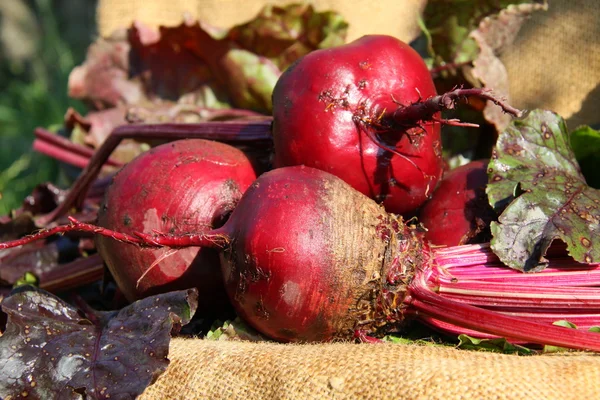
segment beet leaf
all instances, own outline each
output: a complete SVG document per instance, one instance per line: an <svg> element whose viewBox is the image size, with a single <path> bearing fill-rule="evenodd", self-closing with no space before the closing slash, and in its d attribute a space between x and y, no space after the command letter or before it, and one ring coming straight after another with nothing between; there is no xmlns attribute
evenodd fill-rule
<svg viewBox="0 0 600 400"><path fill-rule="evenodd" d="M468 85L492 89L495 95L509 102L509 79L507 71L500 56L511 46L529 17L540 10L547 9L547 2L543 0L522 0L482 1L472 2L457 0L433 0L428 2L423 17L422 29L425 35L413 43L430 66L439 92L458 86ZM500 108L489 101L484 103L476 100L471 102L471 107L462 107L452 112L453 118L480 124L483 129L477 130L448 126L443 131L442 135L444 154L452 168L479 158L488 158L497 132L504 130L512 118Z"/></svg>
<svg viewBox="0 0 600 400"><path fill-rule="evenodd" d="M54 295L31 287L17 289L2 301L2 309L8 316L7 329L0 338L0 398L85 398L89 399L134 398L141 393L163 373L169 362L167 357L170 337L191 319L197 306L197 292L193 289L148 297L118 311L101 312L88 309L78 310Z"/></svg>
<svg viewBox="0 0 600 400"><path fill-rule="evenodd" d="M499 137L489 165L489 183L487 189L490 204L498 209L510 202L499 218L498 223L491 224L493 239L490 245L502 262L513 268L524 271L538 271L545 268L544 254L553 240L560 239L566 243L570 255L578 262L591 263L600 261L600 246L597 242L600 232L600 191L587 185L570 144L570 137L564 120L551 111L534 110L522 119L515 120Z"/></svg>
<svg viewBox="0 0 600 400"><path fill-rule="evenodd" d="M471 37L473 32L481 27L481 23L490 18L505 18L502 13L521 14L528 14L535 10L547 8L547 0L487 0L475 2L470 2L459 0L432 0L427 3L423 18L429 34L431 38L430 51L435 57L435 64L471 62L478 56L479 50L476 41ZM494 39L494 46L498 48L507 44L507 38L517 34L519 26L508 24L503 28L504 36Z"/></svg>

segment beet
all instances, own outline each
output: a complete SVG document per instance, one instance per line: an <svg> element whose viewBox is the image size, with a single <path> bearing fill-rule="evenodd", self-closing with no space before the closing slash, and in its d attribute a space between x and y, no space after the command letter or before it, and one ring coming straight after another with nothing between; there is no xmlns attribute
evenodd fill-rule
<svg viewBox="0 0 600 400"><path fill-rule="evenodd" d="M231 222L222 228L228 235L236 238L222 254L222 266L227 290L238 314L269 337L285 341L320 341L352 333L358 320L368 319L374 311L370 305L374 297L378 295L378 278L383 263L389 264L394 255L396 232L400 227L395 217L385 212L383 208L338 179L331 179L331 175L316 169L300 167L274 170L264 175L249 188L242 207L235 209Z"/></svg>
<svg viewBox="0 0 600 400"><path fill-rule="evenodd" d="M104 203L99 212L98 224L103 227L127 233L138 231L151 232L155 230L177 234L204 232L223 224L247 188L257 178L250 162L243 152L229 145L205 140L196 139L176 141L158 146L139 156L120 170L106 193ZM218 254L214 249L193 247L176 250L147 248L143 249L103 237L98 237L96 242L99 251L121 290L130 301L156 293L197 286L202 300L199 304L208 308L227 302L220 273Z"/></svg>
<svg viewBox="0 0 600 400"><path fill-rule="evenodd" d="M485 190L488 180L487 171L488 159L474 161L454 169L445 174L441 182L430 200L426 202L419 213L419 219L427 230L425 234L426 239L437 245L455 246L471 243L482 243L491 240L490 223L495 219L496 215L488 200Z"/></svg>
<svg viewBox="0 0 600 400"><path fill-rule="evenodd" d="M341 178L357 190L383 204L389 212L404 213L414 210L424 202L433 191L442 173L442 156L440 136L440 123L435 121L437 114L422 113L413 118L406 118L398 111L408 106L436 95L436 90L428 69L422 59L410 46L391 36L371 35L342 46L314 51L305 56L285 71L276 84L273 94L273 134L275 150L274 167L305 165L324 170Z"/></svg>

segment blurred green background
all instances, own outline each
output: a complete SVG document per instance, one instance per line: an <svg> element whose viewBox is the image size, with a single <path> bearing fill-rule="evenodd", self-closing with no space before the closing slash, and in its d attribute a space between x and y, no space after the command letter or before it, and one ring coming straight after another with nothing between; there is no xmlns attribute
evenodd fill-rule
<svg viewBox="0 0 600 400"><path fill-rule="evenodd" d="M58 182L60 173L57 164L46 156L32 152L33 130L38 126L56 128L62 125L64 115L69 106L85 113L85 107L82 103L69 99L67 95L68 76L73 67L83 62L87 47L96 38L95 12L97 0L0 0L0 211L0 215L7 214L12 209L19 207L25 196L39 183L46 181Z"/></svg>

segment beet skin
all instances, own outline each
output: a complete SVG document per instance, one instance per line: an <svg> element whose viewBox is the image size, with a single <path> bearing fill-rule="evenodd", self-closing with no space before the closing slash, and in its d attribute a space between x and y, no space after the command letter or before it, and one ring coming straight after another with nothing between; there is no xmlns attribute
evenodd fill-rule
<svg viewBox="0 0 600 400"><path fill-rule="evenodd" d="M276 169L264 174L249 188L225 225L213 234L226 238L229 243L222 254L222 268L227 290L238 314L262 333L276 340L308 342L352 337L354 330L363 328L371 332L377 331L380 327L391 326L395 318L404 319L396 309L387 303L401 304L411 272L404 271L405 257L411 258L411 262L420 263L423 255L422 241L415 239L402 222L371 200L331 174L316 169L299 166ZM399 247L405 250L402 254L397 253ZM405 246L399 246L401 240L405 241ZM356 321L365 321L362 326Z"/></svg>
<svg viewBox="0 0 600 400"><path fill-rule="evenodd" d="M420 221L428 229L424 237L436 245L454 246L472 243L482 243L491 239L490 226L491 221L495 219L496 215L489 203L485 190L488 181L487 170L489 160L485 159L471 162L447 172L430 200L424 205L419 214Z"/></svg>
<svg viewBox="0 0 600 400"><path fill-rule="evenodd" d="M150 232L157 231L178 234L204 232L223 224L247 188L256 178L253 168L243 152L226 144L198 139L177 141L158 146L141 155L126 165L115 177L105 196L105 202L99 213L98 225L132 235L136 231ZM198 306L216 310L215 304L227 302L220 271L217 251L207 248L192 247L175 250L167 249L140 248L104 237L97 237L97 247L121 290L130 301L152 294L191 287L198 287L201 299ZM139 278L151 267L150 271L138 282Z"/></svg>
<svg viewBox="0 0 600 400"><path fill-rule="evenodd" d="M273 133L275 149L275 167L304 165L324 170L341 178L357 190L383 204L388 212L407 213L421 205L433 191L442 173L442 158L439 123L431 121L406 121L395 119L394 111L436 95L435 87L427 67L421 58L411 47L395 38L381 35L364 37L346 45L314 51L305 56L285 71L276 84L273 95ZM393 147L401 156L385 150L373 140L378 140L389 148Z"/></svg>

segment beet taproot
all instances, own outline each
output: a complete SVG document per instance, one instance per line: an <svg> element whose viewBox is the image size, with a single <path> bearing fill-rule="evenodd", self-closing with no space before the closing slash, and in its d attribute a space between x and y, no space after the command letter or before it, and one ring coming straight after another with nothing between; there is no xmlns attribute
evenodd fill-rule
<svg viewBox="0 0 600 400"><path fill-rule="evenodd" d="M256 176L250 161L242 151L226 144L198 139L176 141L158 146L142 154L122 168L116 175L106 193L104 202L98 214L98 224L103 227L127 233L156 230L177 234L204 232L223 224L249 185L255 180ZM97 248L121 290L130 301L152 294L197 286L201 297L200 306L208 310L227 303L220 272L218 254L214 249L193 247L175 250L146 248L142 249L100 236L96 240Z"/></svg>
<svg viewBox="0 0 600 400"><path fill-rule="evenodd" d="M379 336L402 326L412 318L427 318L471 330L518 340L600 351L600 337L593 333L569 329L525 318L517 318L447 298L436 292L446 271L437 267L434 253L429 248L420 231L405 224L401 218L386 212L381 206L329 173L305 166L278 168L263 174L249 187L223 227L205 233L186 235L136 233L135 237L119 237L143 245L183 247L193 245L221 249L221 265L228 295L237 313L258 331L273 339L286 342L313 342L352 338L358 333Z"/></svg>

